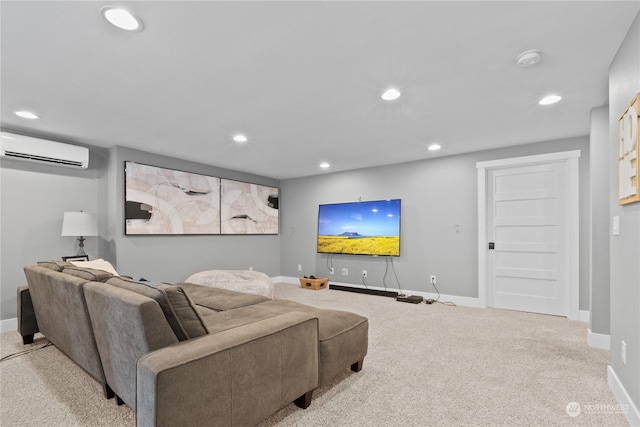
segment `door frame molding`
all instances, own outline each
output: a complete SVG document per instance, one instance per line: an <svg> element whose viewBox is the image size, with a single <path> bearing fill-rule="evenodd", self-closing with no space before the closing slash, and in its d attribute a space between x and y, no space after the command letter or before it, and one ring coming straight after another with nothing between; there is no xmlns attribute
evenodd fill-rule
<svg viewBox="0 0 640 427"><path fill-rule="evenodd" d="M476 163L478 187L478 297L481 305L487 308L487 252L488 248L487 227L487 219L488 171L515 166L520 166L562 162L566 164L566 172L568 199L567 213L568 217L567 235L568 241L568 256L569 264L568 268L569 284L568 318L572 320L580 320L579 299L579 169L578 160L581 154L580 150L568 151L486 161Z"/></svg>

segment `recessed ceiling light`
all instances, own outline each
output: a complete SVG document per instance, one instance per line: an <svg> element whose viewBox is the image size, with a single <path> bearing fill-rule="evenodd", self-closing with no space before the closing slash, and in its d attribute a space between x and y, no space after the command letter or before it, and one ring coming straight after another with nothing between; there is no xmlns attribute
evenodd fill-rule
<svg viewBox="0 0 640 427"><path fill-rule="evenodd" d="M324 169L326 169L330 167L330 164L327 162L321 162L319 166Z"/></svg>
<svg viewBox="0 0 640 427"><path fill-rule="evenodd" d="M384 100L389 101L398 99L401 95L401 94L397 89L393 88L389 88L380 96Z"/></svg>
<svg viewBox="0 0 640 427"><path fill-rule="evenodd" d="M236 142L240 143L247 142L248 140L248 139L245 135L241 134L238 134L233 136L233 140Z"/></svg>
<svg viewBox="0 0 640 427"><path fill-rule="evenodd" d="M131 13L124 9L107 6L101 9L101 13L108 22L117 27L129 31L141 31L143 27L141 21Z"/></svg>
<svg viewBox="0 0 640 427"><path fill-rule="evenodd" d="M539 103L541 105L548 105L553 104L559 102L562 98L561 96L555 95L550 95L540 100Z"/></svg>
<svg viewBox="0 0 640 427"><path fill-rule="evenodd" d="M39 119L40 117L34 113L29 111L15 111L14 114L22 118L34 120Z"/></svg>
<svg viewBox="0 0 640 427"><path fill-rule="evenodd" d="M434 143L428 146L428 150L432 151L436 151L441 149L441 145L437 144L438 143Z"/></svg>
<svg viewBox="0 0 640 427"><path fill-rule="evenodd" d="M540 50L536 49L532 49L524 52L520 54L516 57L516 61L519 66L525 67L534 65L541 61L541 54Z"/></svg>

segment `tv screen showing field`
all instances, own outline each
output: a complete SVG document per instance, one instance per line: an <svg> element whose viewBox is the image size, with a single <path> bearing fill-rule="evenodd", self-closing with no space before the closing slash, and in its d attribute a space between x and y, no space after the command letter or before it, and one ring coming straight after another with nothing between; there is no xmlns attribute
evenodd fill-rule
<svg viewBox="0 0 640 427"><path fill-rule="evenodd" d="M318 253L389 256L400 256L400 199L375 201L320 205L318 217L318 236L317 249Z"/></svg>

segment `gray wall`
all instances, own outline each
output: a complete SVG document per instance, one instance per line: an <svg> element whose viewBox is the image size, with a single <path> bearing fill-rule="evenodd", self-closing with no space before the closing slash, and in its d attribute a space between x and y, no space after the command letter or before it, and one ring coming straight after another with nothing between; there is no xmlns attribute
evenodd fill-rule
<svg viewBox="0 0 640 427"><path fill-rule="evenodd" d="M640 13L635 19L624 41L610 66L609 81L609 109L610 149L609 153L610 181L610 219L614 216L620 216L620 236L610 236L611 339L610 365L620 380L636 406L640 409L640 202L624 206L618 206L617 196L618 192L617 166L617 120L633 97L640 91ZM627 364L623 365L621 359L621 340L627 343Z"/></svg>
<svg viewBox="0 0 640 427"><path fill-rule="evenodd" d="M277 187L279 181L267 178L119 147L107 150L90 146L90 166L86 171L6 159L1 159L0 180L1 192L0 215L1 227L0 264L1 272L0 295L0 319L16 318L16 287L25 283L23 266L46 260L56 259L77 253L77 238L60 236L63 212L81 210L98 214L100 237L86 237L85 250L91 259L104 258L112 262L121 273L153 280L175 282L183 280L196 271L211 269L247 269L251 267L272 276L279 275L280 257L280 236L124 236L124 161L128 160L153 165Z"/></svg>
<svg viewBox="0 0 640 427"><path fill-rule="evenodd" d="M138 278L143 277L149 280L176 282L182 281L194 272L213 269L248 269L252 267L271 276L279 275L280 255L280 235L254 235L168 236L124 236L124 161L131 161L195 173L277 187L280 183L276 180L135 150L118 146L111 149L107 176L108 210L108 221L109 227L105 235L108 241L108 251L106 256L117 266L119 272Z"/></svg>
<svg viewBox="0 0 640 427"><path fill-rule="evenodd" d="M281 271L284 276L298 277L297 265L302 264L304 274L327 276L333 281L361 285L361 270L366 269L368 273L367 286L381 286L386 266L384 258L341 255L332 256L336 274L328 276L327 255L316 254L317 215L318 204L394 198L402 198L402 220L401 256L393 260L401 289L423 292L433 292L428 277L433 274L437 275L440 293L466 297L478 297L477 161L481 161L579 149L582 153L579 163L580 183L580 309L589 310L589 141L587 136L413 162L282 181L282 210L281 214L282 238L282 260ZM395 277L391 274L385 284L396 289ZM341 268L349 268L349 276L340 275Z"/></svg>
<svg viewBox="0 0 640 427"><path fill-rule="evenodd" d="M608 335L610 331L609 282L609 257L602 255L609 253L609 204L602 201L608 201L609 195L609 112L608 105L591 110L590 149L590 183L591 195L590 199L591 225L590 263L591 290L590 328L593 333Z"/></svg>
<svg viewBox="0 0 640 427"><path fill-rule="evenodd" d="M120 147L104 150L91 149L92 165L87 172L7 160L2 162L2 320L15 317L15 287L25 282L21 266L45 259L56 259L75 252L75 239L59 236L63 211L84 210L98 213L101 237L88 238L86 244L90 258L102 257L112 262L121 273L152 280L181 281L193 272L208 269L245 269L251 266L270 275L298 276L297 265L302 264L304 274L326 275L326 256L315 253L317 205L321 203L388 198L402 198L402 256L393 260L397 276L388 274L386 284L391 288L397 287L395 276L404 290L432 291L426 277L436 273L441 293L466 297L478 297L476 162L503 158L577 149L582 151L580 162L581 190L580 309L589 309L589 262L588 181L589 147L587 137L582 137L509 148L285 181L281 182L281 234L277 236L123 236L124 164L126 160L261 184L279 186L275 180ZM360 270L368 269L370 286L381 286L386 265L384 258L336 256L332 260L336 269L349 268L350 276L333 275L332 280L348 283L360 283Z"/></svg>
<svg viewBox="0 0 640 427"><path fill-rule="evenodd" d="M76 237L61 237L63 212L68 211L82 211L98 213L100 193L98 189L99 177L105 166L107 151L91 148L89 169L81 170L2 158L0 165L0 207L1 219L0 230L1 234L0 275L0 315L2 319L16 318L16 287L26 283L22 267L39 261L55 259L60 260L62 256L76 254L78 250ZM92 260L99 255L99 248L102 240L98 237L86 237L85 250Z"/></svg>

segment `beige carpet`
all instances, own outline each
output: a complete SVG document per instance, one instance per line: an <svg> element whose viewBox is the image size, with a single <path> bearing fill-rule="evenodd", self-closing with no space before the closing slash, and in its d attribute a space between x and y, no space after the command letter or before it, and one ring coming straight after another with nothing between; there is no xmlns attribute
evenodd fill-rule
<svg viewBox="0 0 640 427"><path fill-rule="evenodd" d="M263 422L260 426L494 426L546 426L565 425L628 426L606 384L608 352L591 348L586 343L587 324L556 317L492 309L478 309L453 306L399 303L389 298L329 290L313 291L286 284L276 284L276 296L322 307L354 311L370 318L369 353L360 374L347 369L330 384L316 390L312 404L306 411L291 404ZM0 362L0 422L1 426L135 426L135 417L130 409L103 398L100 387L53 346L29 354ZM24 349L16 332L0 334L1 356ZM574 417L568 415L566 409L573 401L580 405L580 414ZM30 348L40 348L47 341L40 337Z"/></svg>

